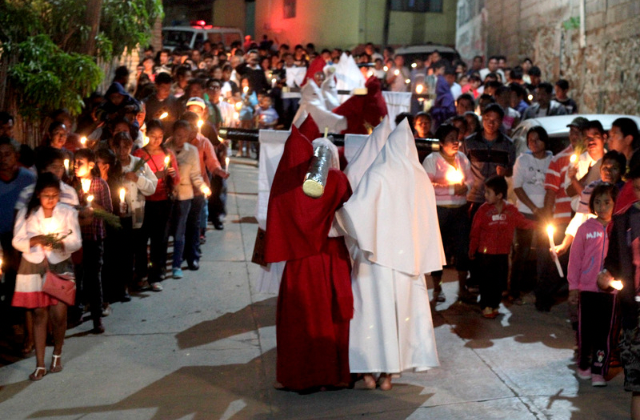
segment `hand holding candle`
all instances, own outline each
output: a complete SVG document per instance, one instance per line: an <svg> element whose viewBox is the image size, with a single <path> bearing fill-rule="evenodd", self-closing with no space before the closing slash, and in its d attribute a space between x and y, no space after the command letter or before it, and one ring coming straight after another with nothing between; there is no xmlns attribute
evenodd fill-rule
<svg viewBox="0 0 640 420"><path fill-rule="evenodd" d="M90 196L87 196L86 200L89 207L93 206L92 205L92 201L94 200L94 196L92 195L88 195Z"/></svg>
<svg viewBox="0 0 640 420"><path fill-rule="evenodd" d="M458 170L450 170L446 175L446 180L449 185L449 194L455 195L456 186L462 184L464 177L462 173Z"/></svg>
<svg viewBox="0 0 640 420"><path fill-rule="evenodd" d="M623 289L623 285L622 281L618 280L611 280L610 283L609 283L612 288L619 291Z"/></svg>
<svg viewBox="0 0 640 420"><path fill-rule="evenodd" d="M551 224L547 226L547 232L549 239L550 249L552 256L552 258L554 261L560 277L564 277L563 269L562 268L559 261L558 256L555 249L555 243L554 238L553 236L555 232L555 227Z"/></svg>
<svg viewBox="0 0 640 420"><path fill-rule="evenodd" d="M86 194L89 192L91 184L91 179L82 179L81 181L81 185L83 193Z"/></svg>
<svg viewBox="0 0 640 420"><path fill-rule="evenodd" d="M207 186L203 184L200 189L202 193L203 193L205 197L207 197L211 195L211 191L208 186Z"/></svg>

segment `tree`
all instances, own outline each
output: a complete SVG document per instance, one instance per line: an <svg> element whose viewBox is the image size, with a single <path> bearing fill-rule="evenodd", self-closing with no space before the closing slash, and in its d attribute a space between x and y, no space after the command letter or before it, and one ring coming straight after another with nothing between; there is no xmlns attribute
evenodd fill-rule
<svg viewBox="0 0 640 420"><path fill-rule="evenodd" d="M153 25L157 18L162 16L162 0L0 0L0 109L7 109L21 120L17 132L22 131L22 140L28 139L32 145L39 143L44 128L40 122L55 109L66 108L73 114L81 113L83 105L82 100L97 88L104 76L97 62L106 62L138 47L149 43Z"/></svg>

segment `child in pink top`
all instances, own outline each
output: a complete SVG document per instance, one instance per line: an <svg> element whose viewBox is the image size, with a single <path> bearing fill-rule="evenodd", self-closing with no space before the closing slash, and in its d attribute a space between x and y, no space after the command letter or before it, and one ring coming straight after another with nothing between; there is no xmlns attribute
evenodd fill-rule
<svg viewBox="0 0 640 420"><path fill-rule="evenodd" d="M569 283L569 303L579 304L578 350L579 356L577 375L580 379L591 379L593 386L606 386L604 375L607 370L610 352L609 337L614 311L614 295L599 291L597 284L598 274L602 269L609 242L607 227L611 221L618 190L613 184L603 183L594 188L588 207L597 217L588 220L578 228L570 253L567 278Z"/></svg>

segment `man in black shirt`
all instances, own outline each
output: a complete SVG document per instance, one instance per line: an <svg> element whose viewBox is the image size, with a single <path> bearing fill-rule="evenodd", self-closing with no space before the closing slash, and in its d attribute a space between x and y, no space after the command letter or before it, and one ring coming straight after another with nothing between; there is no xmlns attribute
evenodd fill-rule
<svg viewBox="0 0 640 420"><path fill-rule="evenodd" d="M564 106L568 114L578 114L578 107L575 101L567 95L569 89L569 85L568 81L564 79L561 79L556 82L554 89L555 91L556 101Z"/></svg>

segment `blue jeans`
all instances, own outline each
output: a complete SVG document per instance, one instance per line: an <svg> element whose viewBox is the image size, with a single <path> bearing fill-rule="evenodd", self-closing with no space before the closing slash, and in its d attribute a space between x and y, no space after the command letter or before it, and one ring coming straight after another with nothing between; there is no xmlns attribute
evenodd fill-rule
<svg viewBox="0 0 640 420"><path fill-rule="evenodd" d="M184 256L185 260L190 264L195 261L199 261L200 255L200 220L202 211L205 204L205 197L202 195L198 195L193 198L190 210L189 209L186 225L185 239Z"/></svg>
<svg viewBox="0 0 640 420"><path fill-rule="evenodd" d="M188 215L192 206L192 200L185 200L181 201L175 201L173 205L172 220L172 230L174 239L173 258L172 268L180 268L182 263L182 257L185 246L185 235Z"/></svg>

